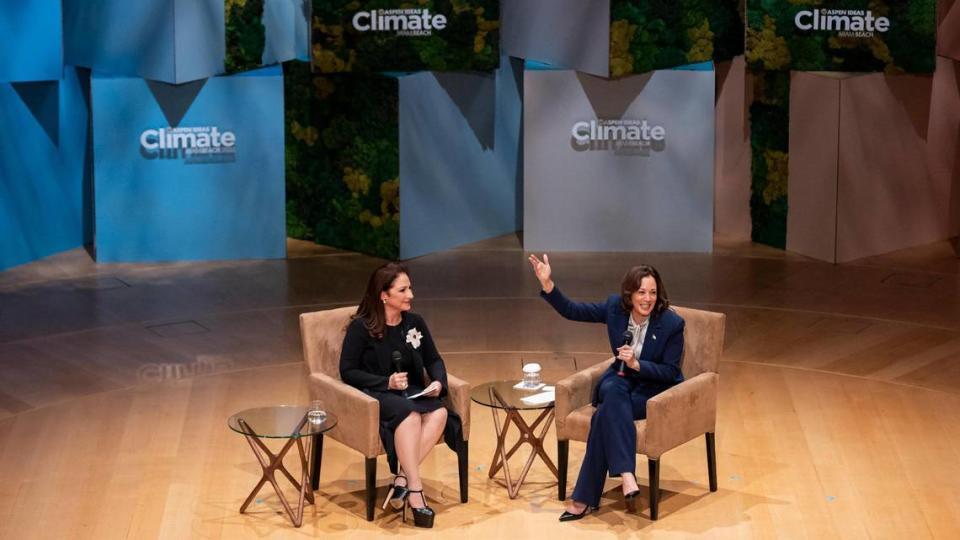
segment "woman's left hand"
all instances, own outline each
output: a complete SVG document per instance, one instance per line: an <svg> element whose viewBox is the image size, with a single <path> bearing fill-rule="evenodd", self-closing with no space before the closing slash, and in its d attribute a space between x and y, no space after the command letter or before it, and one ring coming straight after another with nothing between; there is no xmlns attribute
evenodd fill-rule
<svg viewBox="0 0 960 540"><path fill-rule="evenodd" d="M439 396L442 387L441 383L437 381L432 381L425 390L425 396L430 397L435 397Z"/></svg>

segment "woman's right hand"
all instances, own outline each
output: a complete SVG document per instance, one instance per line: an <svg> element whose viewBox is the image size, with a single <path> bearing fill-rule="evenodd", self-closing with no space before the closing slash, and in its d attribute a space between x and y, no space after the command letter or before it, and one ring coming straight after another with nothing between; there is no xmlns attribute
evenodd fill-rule
<svg viewBox="0 0 960 540"><path fill-rule="evenodd" d="M390 375L388 382L388 389L401 391L406 389L408 385L407 376L407 372L398 372Z"/></svg>
<svg viewBox="0 0 960 540"><path fill-rule="evenodd" d="M551 293L555 285L551 279L551 267L549 261L548 255L544 253L542 261L533 254L531 254L528 259L532 267L537 278L540 282L544 292Z"/></svg>

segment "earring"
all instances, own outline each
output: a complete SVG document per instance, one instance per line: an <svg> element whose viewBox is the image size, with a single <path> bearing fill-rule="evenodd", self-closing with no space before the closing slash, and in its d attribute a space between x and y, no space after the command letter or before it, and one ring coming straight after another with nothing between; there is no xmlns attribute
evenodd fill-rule
<svg viewBox="0 0 960 540"><path fill-rule="evenodd" d="M386 299L382 299L382 303L385 304L386 304Z"/></svg>

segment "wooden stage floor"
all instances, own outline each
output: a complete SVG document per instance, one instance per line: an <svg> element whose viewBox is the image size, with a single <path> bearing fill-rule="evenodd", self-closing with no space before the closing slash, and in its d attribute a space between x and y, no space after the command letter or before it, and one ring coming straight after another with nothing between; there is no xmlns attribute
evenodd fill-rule
<svg viewBox="0 0 960 540"><path fill-rule="evenodd" d="M635 514L625 512L618 481L609 480L601 512L576 523L557 523L562 507L552 475L537 461L517 499L509 500L502 482L486 477L496 440L489 410L474 404L472 412L469 504L458 503L456 456L441 445L425 462L426 493L438 513L436 528L428 533L400 523L399 514L379 512L374 522L364 520L362 457L327 438L318 504L307 508L302 529L292 528L272 490L265 488L246 515L237 512L261 472L244 439L226 427L227 416L247 407L285 403L304 404L307 398L297 319L299 313L356 303L376 259L292 241L286 260L142 265L94 265L80 249L0 273L0 538L367 538L424 534L462 539L571 537L576 538L956 538L960 532L960 262L947 242L836 266L754 245L718 241L713 254L552 253L556 282L569 296L597 300L616 288L625 267L645 261L661 269L674 304L725 312L728 316L717 428L719 492L709 494L702 438L669 452L662 458L660 520L650 522L645 491ZM522 361L538 360L553 380L607 357L603 327L562 321L542 300L517 238L511 235L410 261L417 311L425 315L451 372L471 382L518 377ZM584 445L572 443L569 474L575 479ZM382 459L379 471L382 498L389 477ZM646 487L646 466L638 459L638 480ZM555 436L551 428L546 448L555 457Z"/></svg>

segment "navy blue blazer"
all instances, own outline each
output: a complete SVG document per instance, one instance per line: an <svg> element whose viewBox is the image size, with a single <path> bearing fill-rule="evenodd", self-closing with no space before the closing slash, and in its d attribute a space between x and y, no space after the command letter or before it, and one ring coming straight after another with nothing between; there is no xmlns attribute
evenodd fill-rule
<svg viewBox="0 0 960 540"><path fill-rule="evenodd" d="M632 378L650 397L684 380L681 368L683 345L684 319L668 308L658 315L651 315L639 360L639 371L627 367L624 371L626 376ZM623 345L623 335L629 325L629 312L625 312L620 305L620 295L612 294L604 302L588 303L574 302L568 298L555 286L549 294L541 291L541 296L563 317L572 321L606 323L612 353L616 357L618 348ZM615 375L618 362L614 362L604 374L594 390L593 405L597 405L598 397L597 392L606 377Z"/></svg>

